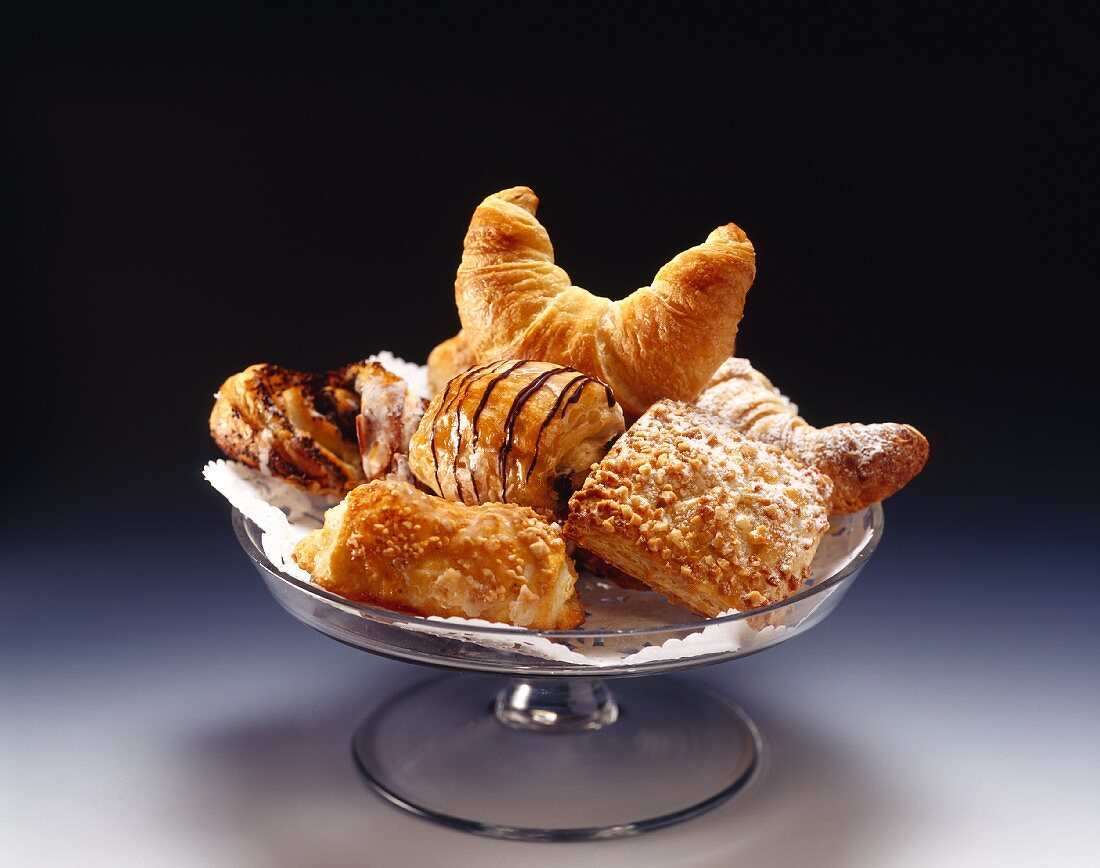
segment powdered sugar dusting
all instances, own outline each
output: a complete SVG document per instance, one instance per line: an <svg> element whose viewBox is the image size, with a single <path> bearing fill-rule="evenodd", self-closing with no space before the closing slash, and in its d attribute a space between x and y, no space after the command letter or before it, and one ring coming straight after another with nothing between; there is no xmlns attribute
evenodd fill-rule
<svg viewBox="0 0 1100 868"><path fill-rule="evenodd" d="M432 395L429 388L427 370L426 366L406 361L387 351L382 351L368 357L367 361L377 362L390 372L404 379L415 394L420 397L430 399Z"/></svg>
<svg viewBox="0 0 1100 868"><path fill-rule="evenodd" d="M857 511L898 491L922 469L928 456L928 441L912 426L896 423L842 423L819 429L813 427L797 414L797 408L745 359L732 358L723 363L697 402L697 406L732 425L748 436L790 451L799 461L816 468L833 480L832 510L840 512Z"/></svg>

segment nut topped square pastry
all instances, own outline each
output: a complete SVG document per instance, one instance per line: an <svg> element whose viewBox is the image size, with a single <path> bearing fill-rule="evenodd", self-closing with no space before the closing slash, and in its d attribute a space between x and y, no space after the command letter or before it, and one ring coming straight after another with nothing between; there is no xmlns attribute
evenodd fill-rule
<svg viewBox="0 0 1100 868"><path fill-rule="evenodd" d="M828 507L833 484L822 472L803 466L777 448L748 439L719 419L681 402L663 400L652 406L597 465L571 500L565 534L609 563L670 598L709 618L731 609L746 610L778 602L796 593L809 575L813 556L828 526Z"/></svg>

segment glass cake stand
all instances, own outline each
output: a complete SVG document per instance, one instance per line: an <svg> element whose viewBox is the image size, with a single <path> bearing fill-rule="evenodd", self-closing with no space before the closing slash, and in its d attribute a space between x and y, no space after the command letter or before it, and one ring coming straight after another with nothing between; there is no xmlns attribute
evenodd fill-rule
<svg viewBox="0 0 1100 868"><path fill-rule="evenodd" d="M352 735L355 762L370 786L396 807L442 824L481 835L524 840L584 840L628 836L685 820L709 810L745 788L762 767L763 747L759 730L742 710L722 697L673 679L637 678L723 662L757 652L797 636L829 615L865 565L883 535L883 513L878 503L858 514L836 518L826 540L835 549L847 545L841 566L813 576L800 593L777 605L708 620L646 592L624 589L607 580L584 575L577 585L590 616L581 630L535 631L498 624L417 617L355 603L278 570L265 553L260 527L234 509L233 522L238 539L278 602L298 620L342 643L389 658L457 671L405 689L370 712ZM601 627L599 611L637 611L636 627Z"/></svg>

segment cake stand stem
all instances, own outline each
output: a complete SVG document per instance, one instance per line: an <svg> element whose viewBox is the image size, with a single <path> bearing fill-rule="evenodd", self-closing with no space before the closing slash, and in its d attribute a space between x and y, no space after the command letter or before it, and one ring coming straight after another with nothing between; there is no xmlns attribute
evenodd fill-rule
<svg viewBox="0 0 1100 868"><path fill-rule="evenodd" d="M495 703L495 715L500 722L514 729L554 734L600 729L614 723L619 717L619 708L615 699L602 680L572 679L513 679L498 692Z"/></svg>
<svg viewBox="0 0 1100 868"><path fill-rule="evenodd" d="M623 679L616 683L614 699L602 680L521 678L501 684L500 679L464 674L416 684L377 706L354 732L352 753L367 782L388 802L409 813L470 833L519 840L586 840L624 837L682 821L711 809L745 787L760 767L762 745L755 727L740 709L718 696L671 678Z"/></svg>

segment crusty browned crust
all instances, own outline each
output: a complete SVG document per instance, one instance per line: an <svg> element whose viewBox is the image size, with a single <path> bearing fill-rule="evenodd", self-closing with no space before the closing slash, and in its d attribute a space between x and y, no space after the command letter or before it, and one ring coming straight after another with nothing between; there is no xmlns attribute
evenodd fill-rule
<svg viewBox="0 0 1100 868"><path fill-rule="evenodd" d="M565 535L621 570L702 615L712 617L730 609L746 610L782 600L796 592L809 574L812 558L828 526L828 503L832 485L825 475L800 465L777 448L752 441L716 419L685 404L665 400L654 405L612 448L571 500Z"/></svg>
<svg viewBox="0 0 1100 868"><path fill-rule="evenodd" d="M467 506L427 495L405 482L382 480L360 485L325 515L324 527L306 536L294 550L294 559L319 586L347 598L413 614L478 618L536 629L567 629L580 625L585 614L575 590L577 576L558 526L545 522L531 509L511 504Z"/></svg>
<svg viewBox="0 0 1100 868"><path fill-rule="evenodd" d="M547 232L535 217L538 199L528 187L514 187L486 198L473 213L454 287L464 336L479 363L505 358L528 358L569 365L610 385L629 419L638 417L653 402L663 397L694 401L718 366L732 351L747 292L755 275L755 252L745 233L732 223L715 229L703 243L676 256L658 272L650 285L615 303L573 285L567 273L557 265Z"/></svg>
<svg viewBox="0 0 1100 868"><path fill-rule="evenodd" d="M897 492L923 469L929 454L929 443L922 433L911 425L896 423L863 424L841 423L817 430L797 414L797 408L745 359L731 358L722 364L697 402L698 407L719 417L751 438L775 445L788 451L804 463L813 466L831 478L834 484L831 511L840 514L856 512Z"/></svg>

